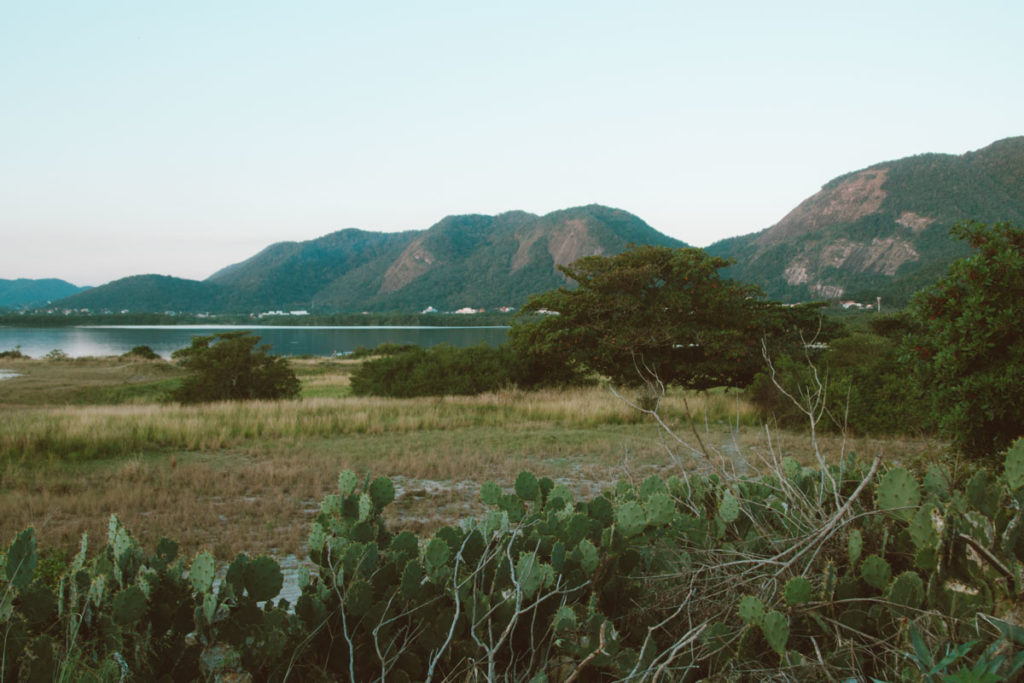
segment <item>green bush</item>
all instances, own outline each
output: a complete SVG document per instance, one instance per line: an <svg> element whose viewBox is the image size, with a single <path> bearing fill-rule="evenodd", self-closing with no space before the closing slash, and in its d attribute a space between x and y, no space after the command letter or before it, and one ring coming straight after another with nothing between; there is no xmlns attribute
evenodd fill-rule
<svg viewBox="0 0 1024 683"><path fill-rule="evenodd" d="M284 357L269 355L269 346L256 347L260 339L246 331L232 331L209 336L194 336L191 346L174 352L172 357L191 373L172 394L172 399L184 403L193 403L231 400L295 398L302 386Z"/></svg>
<svg viewBox="0 0 1024 683"><path fill-rule="evenodd" d="M888 337L865 332L860 332L833 340L827 349L815 353L810 360L784 357L773 361L777 379L789 395L805 403L814 394L816 387L815 371L826 396L824 418L818 427L834 431L846 428L855 433L876 435L918 433L929 430L931 426L926 398L920 386L901 359L899 344ZM790 399L778 391L771 380L769 370L764 370L756 376L746 394L760 410L764 418L770 418L785 428L800 428L807 425L809 419Z"/></svg>
<svg viewBox="0 0 1024 683"><path fill-rule="evenodd" d="M351 387L354 394L399 397L454 395L473 395L513 385L524 388L582 381L574 373L559 368L554 364L522 356L507 345L493 348L485 344L463 348L442 344L426 349L419 347L398 351L386 356L365 361L352 376Z"/></svg>
<svg viewBox="0 0 1024 683"><path fill-rule="evenodd" d="M979 459L992 458L1024 432L1024 401L1020 400L1024 376L1024 231L1005 222L989 226L976 223L955 225L951 233L971 244L974 253L953 263L946 276L914 297L911 311L920 329L910 342L917 364L917 373L932 399L932 412L941 430L963 454Z"/></svg>
<svg viewBox="0 0 1024 683"><path fill-rule="evenodd" d="M162 357L147 345L140 345L132 348L129 352L122 354L122 358L132 358L132 357L150 360L160 359Z"/></svg>

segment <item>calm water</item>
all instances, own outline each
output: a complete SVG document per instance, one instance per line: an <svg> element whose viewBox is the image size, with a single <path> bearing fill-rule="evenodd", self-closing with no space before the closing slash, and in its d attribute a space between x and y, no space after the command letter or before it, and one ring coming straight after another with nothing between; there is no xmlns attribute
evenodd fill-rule
<svg viewBox="0 0 1024 683"><path fill-rule="evenodd" d="M43 356L52 350L59 349L70 357L121 355L138 345L146 345L162 356L169 357L173 351L190 345L192 336L208 335L227 330L250 330L261 338L261 344L271 344L271 352L280 355L313 355L324 356L348 352L360 346L372 348L382 343L415 344L426 347L444 343L459 347L472 346L485 342L493 347L502 344L507 338L507 327L336 327L258 326L87 326L46 328L0 327L0 351L19 348L21 352L35 358Z"/></svg>

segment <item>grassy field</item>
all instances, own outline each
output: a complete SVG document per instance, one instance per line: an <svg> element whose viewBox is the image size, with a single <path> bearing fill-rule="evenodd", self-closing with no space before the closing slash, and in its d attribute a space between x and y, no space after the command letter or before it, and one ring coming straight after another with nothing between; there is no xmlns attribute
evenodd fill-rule
<svg viewBox="0 0 1024 683"><path fill-rule="evenodd" d="M114 359L2 360L0 369L21 374L0 384L0 542L5 544L21 529L34 525L43 545L73 549L83 532L103 535L110 513L116 513L151 548L161 536L174 538L190 553L205 547L225 559L239 552L303 555L310 517L343 468L365 475L392 477L399 493L390 518L407 529L426 531L478 512L477 489L488 478L508 487L522 468L562 481L587 496L614 481L707 466L753 472L765 460L788 454L810 465L814 459L806 435L766 430L741 393L668 394L659 410L669 429L631 407L605 387L537 392L504 391L473 397L406 399L355 398L348 395L348 380L356 360L296 359L291 362L304 385L300 400L179 407L160 401L180 378L180 370L167 362ZM820 443L830 458L849 450L901 459L931 457L942 448L940 444L912 439L842 439L830 436Z"/></svg>

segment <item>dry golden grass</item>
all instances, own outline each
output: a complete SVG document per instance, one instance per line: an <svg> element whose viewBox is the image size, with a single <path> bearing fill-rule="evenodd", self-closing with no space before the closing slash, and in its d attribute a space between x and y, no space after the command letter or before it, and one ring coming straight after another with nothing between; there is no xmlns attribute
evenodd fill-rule
<svg viewBox="0 0 1024 683"><path fill-rule="evenodd" d="M193 407L170 405L5 405L0 433L0 543L6 543L21 529L34 525L43 545L73 549L84 531L102 538L110 514L116 513L149 548L163 535L179 541L188 554L205 547L225 559L238 552L303 555L310 520L323 496L333 490L340 470L393 478L400 496L386 515L394 524L424 532L480 511L477 486L490 478L508 487L522 468L563 481L587 497L620 478L636 479L709 465L693 432L699 433L714 466L742 471L759 469L764 459L789 455L811 466L814 461L806 435L765 431L757 422L755 411L734 391L701 396L671 393L660 407L670 432L600 387L532 392L506 390L478 396L419 399L315 398L283 402L224 403ZM907 439L850 440L826 437L819 442L832 459L851 449L869 458L879 451L892 458L909 458L939 451L935 444ZM338 362L310 360L298 370L304 381L327 393L341 391L350 370ZM683 407L684 395L693 414L691 423Z"/></svg>

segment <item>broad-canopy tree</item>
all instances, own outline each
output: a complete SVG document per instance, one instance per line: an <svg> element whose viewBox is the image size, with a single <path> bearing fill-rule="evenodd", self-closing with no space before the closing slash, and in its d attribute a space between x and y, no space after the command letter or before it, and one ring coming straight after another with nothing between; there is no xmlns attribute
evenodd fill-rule
<svg viewBox="0 0 1024 683"><path fill-rule="evenodd" d="M270 345L257 346L261 337L251 335L249 331L231 331L213 335L193 337L191 346L175 351L171 357L191 372L173 394L172 398L183 403L193 403L232 400L293 398L299 394L300 383L284 357L269 355Z"/></svg>
<svg viewBox="0 0 1024 683"><path fill-rule="evenodd" d="M930 287L918 293L912 302L911 310L920 330L911 338L911 347L917 360L918 376L927 395L931 396L933 415L939 428L962 453L975 458L990 457L1007 448L1015 438L1024 434L1024 277L1024 231L1008 223L984 224L969 222L953 226L952 235L966 241L975 249L974 253L953 263L946 276Z"/></svg>
<svg viewBox="0 0 1024 683"><path fill-rule="evenodd" d="M762 340L767 340L772 354L785 353L801 347L801 335L810 340L818 330L817 306L789 307L765 300L758 287L725 279L718 272L731 262L712 256L699 249L638 246L612 257L589 256L560 269L578 285L575 289L564 287L532 297L522 313L551 313L518 321L511 331L512 344L521 353L548 359L553 366L566 360L575 366L610 377L616 383L637 384L654 380L698 390L719 386L745 387L763 365Z"/></svg>

